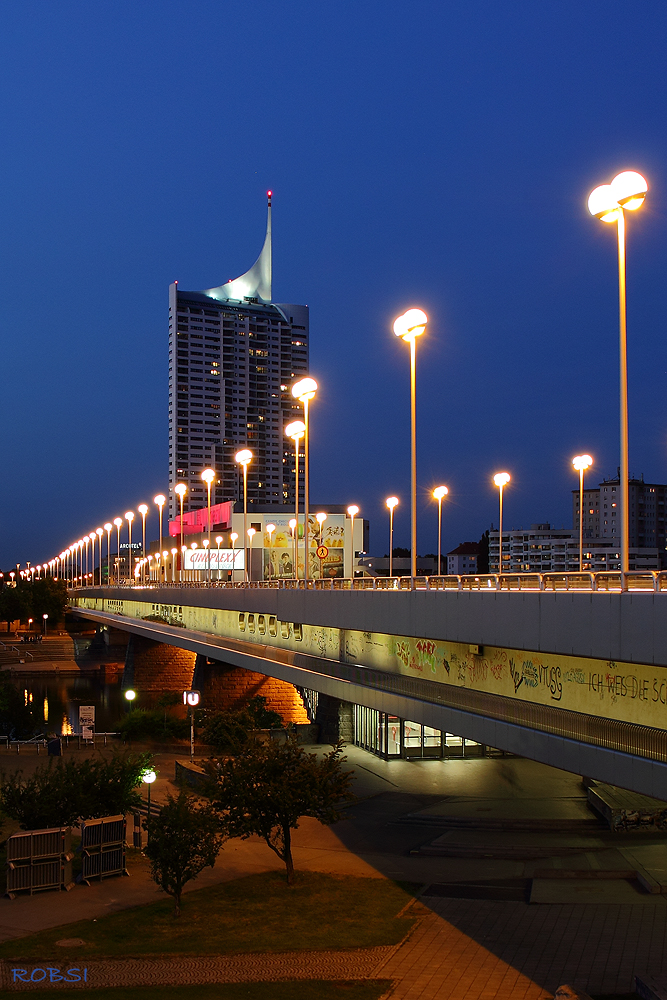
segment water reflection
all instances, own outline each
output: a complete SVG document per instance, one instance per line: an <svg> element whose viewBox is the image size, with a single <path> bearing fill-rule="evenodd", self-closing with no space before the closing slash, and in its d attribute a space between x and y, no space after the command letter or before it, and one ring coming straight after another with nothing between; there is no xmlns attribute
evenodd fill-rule
<svg viewBox="0 0 667 1000"><path fill-rule="evenodd" d="M91 674L84 676L55 676L42 674L27 675L23 673L20 678L9 680L23 696L24 704L32 706L32 716L39 731L56 732L64 736L79 732L79 705L95 705L95 728L97 732L112 732L116 730L119 721L128 710L121 691L121 673L114 677L104 677Z"/></svg>

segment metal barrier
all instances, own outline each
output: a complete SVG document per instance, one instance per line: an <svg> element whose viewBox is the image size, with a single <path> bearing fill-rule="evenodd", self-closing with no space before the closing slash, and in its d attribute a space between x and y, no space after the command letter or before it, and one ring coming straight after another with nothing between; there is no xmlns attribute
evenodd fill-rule
<svg viewBox="0 0 667 1000"><path fill-rule="evenodd" d="M620 592L624 591L657 593L667 591L667 571L631 571L623 575L620 571L593 572L488 574L439 576L365 577L304 580L287 579L264 581L221 581L213 580L209 583L189 580L175 583L121 585L120 589L131 589L136 593L188 589L216 589L323 590L466 591L524 592L528 591L571 592ZM88 590L94 592L100 588L75 588L72 593L83 594ZM117 588L116 583L104 587Z"/></svg>
<svg viewBox="0 0 667 1000"><path fill-rule="evenodd" d="M7 878L6 895L13 900L17 891L27 891L31 896L34 892L49 889L68 890L73 887L72 870L71 829L62 827L32 831L23 831L10 836L7 841Z"/></svg>
<svg viewBox="0 0 667 1000"><path fill-rule="evenodd" d="M81 823L82 870L78 880L88 885L92 879L124 874L128 874L126 867L126 819L124 815L118 815L88 820Z"/></svg>

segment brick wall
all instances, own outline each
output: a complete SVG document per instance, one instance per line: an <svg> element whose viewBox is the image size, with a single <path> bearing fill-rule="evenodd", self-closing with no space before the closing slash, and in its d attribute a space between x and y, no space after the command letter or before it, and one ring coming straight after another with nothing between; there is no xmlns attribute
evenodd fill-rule
<svg viewBox="0 0 667 1000"><path fill-rule="evenodd" d="M124 678L124 687L132 686L144 693L181 692L191 688L196 657L195 653L139 636L132 635L128 644Z"/></svg>
<svg viewBox="0 0 667 1000"><path fill-rule="evenodd" d="M278 679L219 662L209 665L203 673L201 684L202 702L206 707L213 707L218 710L227 709L235 710L244 706L249 700L258 695L267 699L267 707L279 713L285 724L291 723L304 724L309 722L301 697L293 685Z"/></svg>

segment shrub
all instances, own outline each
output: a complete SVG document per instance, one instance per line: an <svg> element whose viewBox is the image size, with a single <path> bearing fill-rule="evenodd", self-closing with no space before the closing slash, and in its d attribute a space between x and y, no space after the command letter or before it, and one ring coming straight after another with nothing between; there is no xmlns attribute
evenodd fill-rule
<svg viewBox="0 0 667 1000"><path fill-rule="evenodd" d="M178 718L159 709L133 709L118 725L118 731L131 739L147 739L164 740L166 737L176 739L186 738L189 734L189 720Z"/></svg>

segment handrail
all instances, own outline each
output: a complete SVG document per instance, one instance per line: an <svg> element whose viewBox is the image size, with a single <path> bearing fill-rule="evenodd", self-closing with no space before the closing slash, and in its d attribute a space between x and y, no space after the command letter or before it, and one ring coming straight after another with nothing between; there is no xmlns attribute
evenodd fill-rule
<svg viewBox="0 0 667 1000"><path fill-rule="evenodd" d="M189 581L126 585L105 584L104 589L130 589L136 593L187 589L269 589L328 590L374 590L410 591L415 590L444 591L551 592L647 592L658 593L667 591L667 571L635 570L623 574L619 571L527 573L422 576L333 578L312 580L228 581ZM74 588L73 593L83 594L100 588Z"/></svg>

